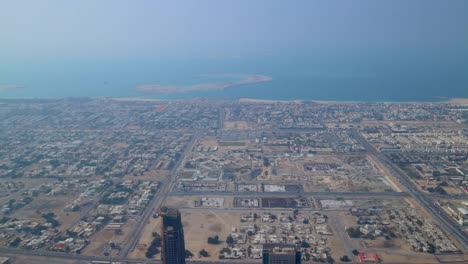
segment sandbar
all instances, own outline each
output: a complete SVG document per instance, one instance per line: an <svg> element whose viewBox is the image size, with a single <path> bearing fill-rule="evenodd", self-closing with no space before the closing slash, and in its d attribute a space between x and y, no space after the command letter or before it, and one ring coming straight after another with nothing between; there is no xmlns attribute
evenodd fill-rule
<svg viewBox="0 0 468 264"><path fill-rule="evenodd" d="M20 85L0 85L0 90L13 90L17 89L24 88L24 86Z"/></svg>
<svg viewBox="0 0 468 264"><path fill-rule="evenodd" d="M256 74L234 74L231 73L227 74L210 74L200 75L197 77L203 77L240 78L240 80L220 82L201 83L197 84L184 86L178 85L152 84L147 84L134 87L135 90L147 93L158 94L167 94L184 93L198 91L210 91L223 90L230 87L264 82L268 82L272 80L271 76Z"/></svg>

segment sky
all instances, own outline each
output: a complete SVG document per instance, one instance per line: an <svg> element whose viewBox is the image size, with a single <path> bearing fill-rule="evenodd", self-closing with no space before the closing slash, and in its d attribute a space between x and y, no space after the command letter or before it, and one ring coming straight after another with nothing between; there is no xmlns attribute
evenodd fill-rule
<svg viewBox="0 0 468 264"><path fill-rule="evenodd" d="M351 1L325 0L321 1L305 0L198 0L194 1L118 0L85 0L75 1L53 0L0 0L0 58L12 61L23 59L72 58L152 58L168 56L220 58L253 57L299 54L334 54L343 55L370 52L390 54L418 53L433 56L468 56L468 0L358 0Z"/></svg>

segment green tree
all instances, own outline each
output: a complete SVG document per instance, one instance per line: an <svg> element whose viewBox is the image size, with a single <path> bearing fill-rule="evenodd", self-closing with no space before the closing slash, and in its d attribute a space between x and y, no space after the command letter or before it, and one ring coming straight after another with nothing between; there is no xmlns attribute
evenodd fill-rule
<svg viewBox="0 0 468 264"><path fill-rule="evenodd" d="M185 258L192 258L193 257L193 253L191 251L187 250L185 250Z"/></svg>
<svg viewBox="0 0 468 264"><path fill-rule="evenodd" d="M226 242L229 246L230 245L234 244L234 240L232 236L230 235L226 238Z"/></svg>
<svg viewBox="0 0 468 264"><path fill-rule="evenodd" d="M199 255L203 257L209 257L209 253L204 249L203 249L199 251Z"/></svg>

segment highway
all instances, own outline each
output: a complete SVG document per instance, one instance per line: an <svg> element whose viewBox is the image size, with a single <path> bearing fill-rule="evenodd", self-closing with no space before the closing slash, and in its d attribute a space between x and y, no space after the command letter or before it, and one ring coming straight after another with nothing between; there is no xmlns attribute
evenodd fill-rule
<svg viewBox="0 0 468 264"><path fill-rule="evenodd" d="M19 256L23 257L27 256L34 260L34 263L68 263L85 264L92 263L92 261L108 261L109 264L111 264L111 261L116 262L120 262L128 264L159 264L162 262L159 260L151 260L145 259L145 260L122 258L99 257L73 254L49 251L45 252L39 252L31 250L18 249L14 248L6 248L0 247L0 256L8 257L13 259ZM215 261L211 262L200 260L193 259L195 260L187 260L187 263L202 264L226 264L226 262L219 262ZM229 262L229 264L235 264L258 263L260 262L260 260L254 261L250 260L246 260L241 262Z"/></svg>
<svg viewBox="0 0 468 264"><path fill-rule="evenodd" d="M158 207L159 208L171 189L173 184L177 181L177 172L180 166L185 158L187 153L191 150L194 144L203 132L198 132L193 135L191 141L187 145L177 162L174 165L170 171L167 178L162 181L162 184L158 190L157 193L143 213L136 226L123 244L121 250L118 255L128 257L137 245L144 229L149 219Z"/></svg>
<svg viewBox="0 0 468 264"><path fill-rule="evenodd" d="M442 199L459 200L468 200L468 194L448 194L444 195L440 194L429 194L428 196L432 198L438 199Z"/></svg>
<svg viewBox="0 0 468 264"><path fill-rule="evenodd" d="M454 237L459 243L465 251L468 249L468 235L452 217L450 216L428 196L415 187L411 180L408 177L398 166L391 161L383 154L379 152L356 131L352 129L351 134L369 153L373 155L389 169L392 174L407 190L412 197L431 215L441 228Z"/></svg>
<svg viewBox="0 0 468 264"><path fill-rule="evenodd" d="M10 248L0 248L0 255L14 258L16 256L29 256L32 258L45 261L42 263L59 263L72 260L75 263L90 263L94 260L105 261L111 260L131 264L158 264L162 262L155 260L134 260L128 258L132 251L136 246L149 218L162 203L167 195L224 195L247 196L265 197L278 196L296 196L300 195L304 196L325 197L366 197L375 198L406 197L411 196L423 207L428 211L441 228L458 240L465 251L468 246L468 236L454 220L441 208L432 199L437 198L463 199L466 195L453 195L449 196L437 195L426 195L416 188L406 174L400 169L383 154L379 152L371 145L356 131L352 131L351 134L367 151L378 159L389 169L393 177L399 181L409 192L304 192L302 191L288 192L184 192L180 191L170 192L172 186L177 180L177 172L180 168L186 155L192 148L196 141L200 136L202 132L196 133L186 147L183 153L171 170L168 176L163 182L155 196L142 215L136 226L123 244L122 249L117 257L99 257L48 251L38 251ZM211 262L192 260L187 263L210 264L221 263L223 262ZM260 263L260 260L254 261L247 260L238 263L234 262L228 262L232 264ZM389 264L400 264L395 262ZM50 261L57 260L57 262Z"/></svg>
<svg viewBox="0 0 468 264"><path fill-rule="evenodd" d="M168 180L166 179L161 182L161 185L157 193L143 213L139 220L137 222L136 227L132 230L130 235L126 239L125 243L122 243L122 248L118 255L122 256L126 256L133 251L137 244L138 244L140 235L141 235L142 231L147 223L148 219L155 211L159 207L167 193L166 188L167 183L168 185Z"/></svg>
<svg viewBox="0 0 468 264"><path fill-rule="evenodd" d="M13 263L25 263L16 261L24 260L24 256L28 258L28 263L41 264L62 264L66 263L81 264L91 264L95 261L102 261L101 263L109 264L119 262L127 264L161 264L161 261L157 260L144 260L120 258L115 258L111 259L103 257L97 257L78 255L72 255L65 253L52 252L40 253L33 251L16 249L6 248L0 248L0 255L2 256L11 258ZM247 259L241 262L231 261L227 262L211 261L204 261L201 259L195 259L191 260L187 260L186 263L193 264L227 264L225 263L234 264L257 264L261 263L261 260L251 260ZM406 264L408 263L390 262L384 262L387 264ZM321 262L303 262L309 264L315 264ZM452 264L462 264L462 262L449 262ZM356 264L361 262L346 262L352 264Z"/></svg>

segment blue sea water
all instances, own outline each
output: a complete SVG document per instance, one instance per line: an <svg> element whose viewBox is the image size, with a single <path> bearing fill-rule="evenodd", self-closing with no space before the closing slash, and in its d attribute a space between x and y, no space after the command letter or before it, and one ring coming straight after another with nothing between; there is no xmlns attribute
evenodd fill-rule
<svg viewBox="0 0 468 264"><path fill-rule="evenodd" d="M0 98L47 98L70 97L138 97L172 99L204 98L223 99L249 98L279 100L374 101L438 101L442 98L468 97L468 62L461 60L395 58L317 57L291 56L293 57L270 57L241 59L237 58L187 59L176 58L121 60L66 60L23 62L0 62L0 85L19 85L24 87L16 89L0 89ZM229 81L236 78L197 77L204 74L259 74L271 76L273 81L232 87L219 91L201 91L179 94L156 95L137 91L133 87L146 84L185 85Z"/></svg>

